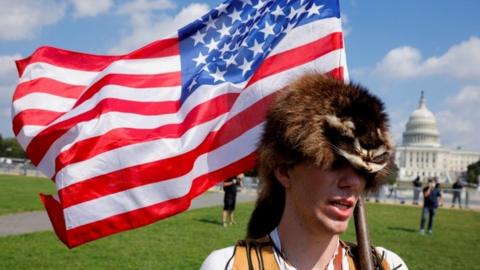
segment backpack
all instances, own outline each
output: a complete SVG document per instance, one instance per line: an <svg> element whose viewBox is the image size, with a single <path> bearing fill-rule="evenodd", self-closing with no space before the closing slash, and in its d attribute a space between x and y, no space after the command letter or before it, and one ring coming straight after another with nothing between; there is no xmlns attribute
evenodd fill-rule
<svg viewBox="0 0 480 270"><path fill-rule="evenodd" d="M238 241L235 247L234 254L233 270L278 270L280 269L274 257L274 246L271 240L268 236L257 239L247 239ZM341 249L345 248L350 270L359 269L358 260L355 259L358 248L356 244L340 241L339 252L340 256L336 256L334 260L335 269L341 269L342 261ZM384 257L384 253L380 256L372 245L372 253L375 270L390 270L390 268Z"/></svg>

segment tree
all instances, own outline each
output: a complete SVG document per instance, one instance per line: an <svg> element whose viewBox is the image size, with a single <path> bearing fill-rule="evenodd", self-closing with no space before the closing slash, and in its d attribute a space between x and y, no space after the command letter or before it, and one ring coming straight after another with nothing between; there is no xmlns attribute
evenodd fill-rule
<svg viewBox="0 0 480 270"><path fill-rule="evenodd" d="M16 138L6 138L2 140L2 146L4 150L3 156L17 158L26 158L26 154L20 145L17 141Z"/></svg>
<svg viewBox="0 0 480 270"><path fill-rule="evenodd" d="M480 174L480 160L472 164L470 164L467 168L467 182L471 184L478 184L477 181L478 177Z"/></svg>
<svg viewBox="0 0 480 270"><path fill-rule="evenodd" d="M1 134L0 135L0 157L4 157L5 155L5 148L3 138Z"/></svg>

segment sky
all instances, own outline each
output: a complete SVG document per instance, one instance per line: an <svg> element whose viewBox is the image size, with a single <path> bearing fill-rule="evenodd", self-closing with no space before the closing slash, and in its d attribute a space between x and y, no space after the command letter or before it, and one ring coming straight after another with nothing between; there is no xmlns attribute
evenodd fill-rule
<svg viewBox="0 0 480 270"><path fill-rule="evenodd" d="M442 145L449 148L460 147L465 150L480 151L480 143L476 140L480 133L480 83L480 1L470 0L447 1L443 0L424 0L420 1L406 0L377 1L371 0L340 0L348 67L351 80L367 87L384 101L390 118L392 134L397 144L401 144L401 138L410 114L418 107L420 92L424 90L428 109L435 114L441 137ZM4 137L12 137L10 111L12 95L18 78L14 61L28 56L38 47L47 45L65 49L96 54L119 54L128 52L172 33L219 4L219 0L198 1L170 0L0 0L0 134Z"/></svg>

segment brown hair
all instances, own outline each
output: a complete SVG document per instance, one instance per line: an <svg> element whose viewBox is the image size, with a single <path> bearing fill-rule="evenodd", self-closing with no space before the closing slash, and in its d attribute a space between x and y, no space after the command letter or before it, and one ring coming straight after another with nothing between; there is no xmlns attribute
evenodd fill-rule
<svg viewBox="0 0 480 270"><path fill-rule="evenodd" d="M374 190L380 185L388 172L388 167L393 146L390 141L388 131L388 121L382 102L360 85L344 82L315 73L308 73L279 91L267 114L265 127L257 151L259 159L258 168L260 183L258 198L248 225L247 238L258 238L266 235L278 225L284 210L285 198L285 190L273 174L276 168L290 168L303 161L309 161L323 169L330 169L338 160L348 161L359 170L368 173L366 190ZM350 160L351 156L355 156L354 163ZM373 172L372 168L382 168Z"/></svg>

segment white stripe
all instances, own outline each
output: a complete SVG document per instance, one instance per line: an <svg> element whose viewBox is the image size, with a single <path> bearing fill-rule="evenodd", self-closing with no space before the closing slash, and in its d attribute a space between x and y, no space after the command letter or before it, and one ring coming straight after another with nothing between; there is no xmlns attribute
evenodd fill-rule
<svg viewBox="0 0 480 270"><path fill-rule="evenodd" d="M342 32L341 23L340 19L333 17L335 18L330 18L319 20L293 28L277 45L270 54L270 56L313 42L319 39L335 32Z"/></svg>
<svg viewBox="0 0 480 270"><path fill-rule="evenodd" d="M57 112L66 112L72 108L76 101L75 99L67 98L45 93L33 93L22 97L13 102L13 118L20 112L24 110L33 109L45 110Z"/></svg>
<svg viewBox="0 0 480 270"><path fill-rule="evenodd" d="M41 125L24 125L16 136L17 140L24 150L25 148L26 150L31 141L33 137L34 137L40 132L45 129L46 126Z"/></svg>
<svg viewBox="0 0 480 270"><path fill-rule="evenodd" d="M184 196L190 191L192 180L200 176L222 168L252 153L255 149L255 144L262 129L262 125L258 125L231 142L211 152L203 154L197 158L191 171L185 175L165 181L138 187L106 196L66 208L64 210L66 225L67 230L71 229L113 216Z"/></svg>
<svg viewBox="0 0 480 270"><path fill-rule="evenodd" d="M129 145L105 152L87 160L71 164L60 170L56 177L57 191L68 186L96 176L105 174L129 167L154 161L168 158L182 154L191 150L202 143L205 138L211 131L220 128L219 123L224 123L225 114L224 114L210 121L194 127L189 130L179 138L166 138Z"/></svg>
<svg viewBox="0 0 480 270"><path fill-rule="evenodd" d="M104 70L100 72L94 71L82 71L74 69L55 66L44 62L36 62L28 65L18 83L19 84L27 81L45 77L50 78L65 83L75 85L89 85L108 74L144 74L148 75L159 74L171 72L176 72L180 70L180 56L169 56L168 57L141 59L131 59L114 61Z"/></svg>
<svg viewBox="0 0 480 270"><path fill-rule="evenodd" d="M101 100L107 98L112 98L116 99L133 101L144 102L176 101L180 99L181 91L181 86L164 87L146 88L135 88L118 85L107 85L101 89L96 97L97 100Z"/></svg>
<svg viewBox="0 0 480 270"><path fill-rule="evenodd" d="M93 81L93 80L99 73L95 71L83 71L61 67L42 62L37 62L30 64L26 67L22 76L19 80L18 84L32 80L40 78L50 78L67 84L76 85L87 85Z"/></svg>

